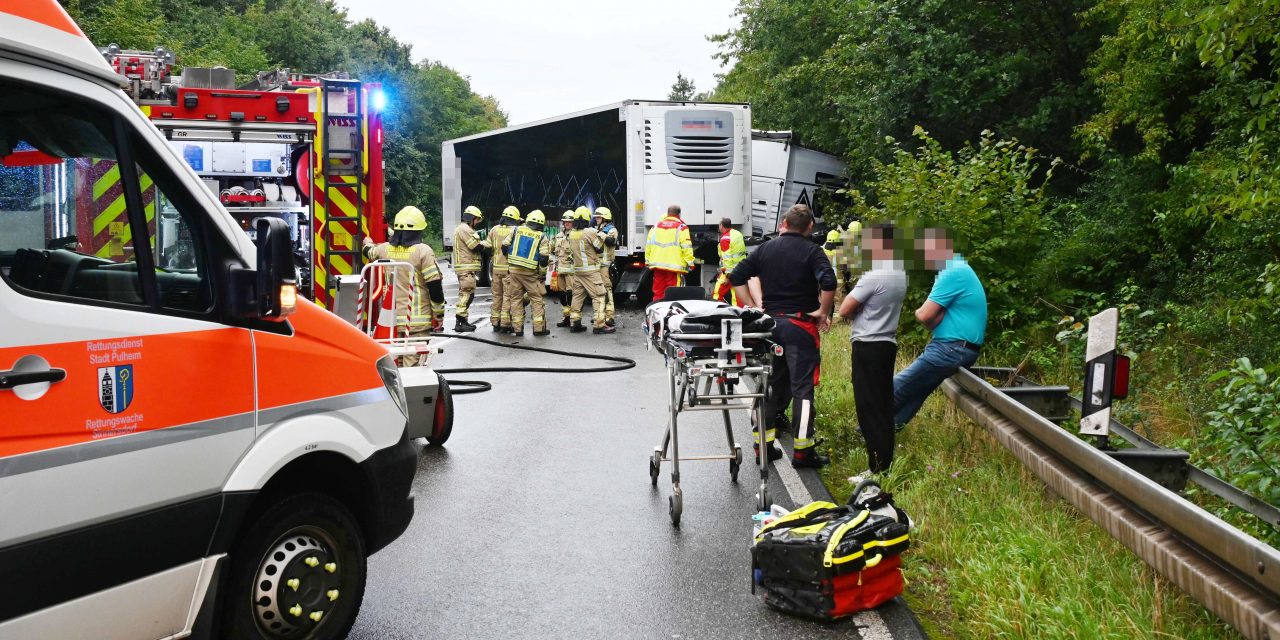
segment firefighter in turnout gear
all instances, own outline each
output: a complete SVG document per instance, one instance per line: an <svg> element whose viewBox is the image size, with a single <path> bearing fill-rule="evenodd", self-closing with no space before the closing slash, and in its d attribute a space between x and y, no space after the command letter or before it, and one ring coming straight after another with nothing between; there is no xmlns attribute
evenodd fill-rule
<svg viewBox="0 0 1280 640"><path fill-rule="evenodd" d="M477 281L477 276L481 268L481 251L492 248L489 241L482 239L476 230L483 218L481 211L476 206L468 206L463 213L461 223L457 226L453 240L453 267L458 279L459 292L456 309L454 330L460 332L472 332L477 327L469 322L469 307L473 299Z"/></svg>
<svg viewBox="0 0 1280 640"><path fill-rule="evenodd" d="M544 301L545 289L540 276L541 270L549 262L550 248L543 231L545 224L545 216L539 209L528 213L524 226L519 227L506 237L500 251L507 257L509 270L507 280L507 299L514 336L521 337L524 333L524 307L523 298L527 294L530 300L534 336L544 336L549 334L546 324Z"/></svg>
<svg viewBox="0 0 1280 640"><path fill-rule="evenodd" d="M657 302L664 298L666 289L672 286L684 286L685 275L696 267L689 228L680 218L681 208L677 205L671 205L668 209L665 217L651 229L648 235L645 250L645 260L647 267L651 269L653 301Z"/></svg>
<svg viewBox="0 0 1280 640"><path fill-rule="evenodd" d="M616 250L619 239L619 234L612 222L612 211L606 207L598 207L594 213L594 223L604 243L604 250L600 272L606 291L604 312L606 325L611 327L615 326L615 306L614 302L612 268L615 262Z"/></svg>
<svg viewBox="0 0 1280 640"><path fill-rule="evenodd" d="M569 235L569 250L573 273L573 298L571 310L571 332L582 332L586 330L581 321L582 308L587 297L591 297L594 312L593 319L593 333L600 334L614 333L616 330L605 323L605 287L600 274L600 264L605 244L596 229L590 226L590 212L583 206L575 213L574 228Z"/></svg>
<svg viewBox="0 0 1280 640"><path fill-rule="evenodd" d="M738 306L737 297L728 279L728 275L747 255L747 250L743 234L737 229L733 227L731 219L722 217L719 227L720 237L717 247L719 262L718 275L713 290L713 299L719 301L725 301Z"/></svg>
<svg viewBox="0 0 1280 640"><path fill-rule="evenodd" d="M396 317L396 325L407 323L409 337L443 330L443 317L446 308L441 275L433 250L421 239L427 226L424 214L417 207L407 206L394 216L392 235L389 242L375 244L366 236L362 251L368 261L386 260L408 263L413 271L409 273L402 267L385 270L385 283L390 285L394 271L396 311L408 309L408 318ZM414 366L420 361L419 355L401 357L400 366Z"/></svg>
<svg viewBox="0 0 1280 640"><path fill-rule="evenodd" d="M573 288L573 282L572 263L569 251L569 234L572 230L576 212L567 209L560 220L562 224L560 233L556 235L554 244L555 264L555 271L559 292L559 297L562 307L562 320L555 325L559 327L571 327L571 311Z"/></svg>
<svg viewBox="0 0 1280 640"><path fill-rule="evenodd" d="M492 300L490 317L493 331L497 332L510 330L510 313L506 306L506 287L508 271L507 257L499 251L493 251L491 266L491 284ZM488 238L493 248L501 247L509 235L514 232L521 219L520 211L514 206L509 206L504 209L498 225L491 230Z"/></svg>
<svg viewBox="0 0 1280 640"><path fill-rule="evenodd" d="M838 288L838 295L844 296L851 292L855 284L854 274L858 272L862 266L861 254L862 232L862 224L859 218L855 217L849 224L846 231L842 233L843 267L837 269L837 275L843 278L845 288Z"/></svg>
<svg viewBox="0 0 1280 640"><path fill-rule="evenodd" d="M835 273L837 281L837 295L845 290L846 276L848 272L847 256L840 229L836 228L828 231L823 246L823 250Z"/></svg>

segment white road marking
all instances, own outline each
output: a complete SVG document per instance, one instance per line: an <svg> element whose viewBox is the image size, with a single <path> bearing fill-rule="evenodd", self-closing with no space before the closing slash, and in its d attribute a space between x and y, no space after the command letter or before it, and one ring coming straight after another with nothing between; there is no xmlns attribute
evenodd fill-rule
<svg viewBox="0 0 1280 640"><path fill-rule="evenodd" d="M861 640L893 640L893 635L878 610L872 609L860 612L854 615L852 619L857 628Z"/></svg>

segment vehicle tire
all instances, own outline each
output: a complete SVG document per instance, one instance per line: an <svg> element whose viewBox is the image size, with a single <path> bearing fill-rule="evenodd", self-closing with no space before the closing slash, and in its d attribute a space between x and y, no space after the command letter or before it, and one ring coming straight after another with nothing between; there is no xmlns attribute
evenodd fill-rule
<svg viewBox="0 0 1280 640"><path fill-rule="evenodd" d="M653 302L652 272L647 270L642 277L638 288L635 294L636 299L639 305L643 309Z"/></svg>
<svg viewBox="0 0 1280 640"><path fill-rule="evenodd" d="M438 390L435 408L435 418L432 433L426 439L431 446L442 446L448 440L451 435L454 419L454 407L451 389L446 379L441 375L437 373L438 381Z"/></svg>
<svg viewBox="0 0 1280 640"><path fill-rule="evenodd" d="M364 593L367 572L365 546L359 526L350 511L338 500L322 493L303 493L288 497L269 507L250 524L232 550L224 604L222 628L228 638L272 640L336 640L347 636L356 618Z"/></svg>

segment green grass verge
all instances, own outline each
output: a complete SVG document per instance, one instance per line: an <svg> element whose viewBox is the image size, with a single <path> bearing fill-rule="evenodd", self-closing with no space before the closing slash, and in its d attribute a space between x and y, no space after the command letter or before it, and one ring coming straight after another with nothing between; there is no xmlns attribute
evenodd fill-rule
<svg viewBox="0 0 1280 640"><path fill-rule="evenodd" d="M957 411L939 390L900 436L893 469L885 483L899 504L917 521L911 550L903 558L907 600L933 638L1180 638L1211 639L1239 637L1232 629L1157 574L1064 501L1049 493L1043 484L982 429ZM828 487L843 501L851 490L846 478L866 468L865 450L857 428L849 372L848 325L837 325L823 340L823 380L816 397L819 436L825 438L834 462L824 473ZM899 370L915 355L900 353Z"/></svg>

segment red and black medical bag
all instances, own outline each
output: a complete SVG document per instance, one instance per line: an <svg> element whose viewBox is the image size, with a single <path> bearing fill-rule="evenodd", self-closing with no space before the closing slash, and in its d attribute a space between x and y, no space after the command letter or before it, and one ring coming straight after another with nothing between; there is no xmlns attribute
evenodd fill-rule
<svg viewBox="0 0 1280 640"><path fill-rule="evenodd" d="M877 606L902 594L904 583L900 568L900 554L909 547L909 519L891 504L891 495L882 493L870 501L841 506L826 502L814 502L761 527L752 548L754 585L763 591L765 604L792 614L827 621L835 620Z"/></svg>

